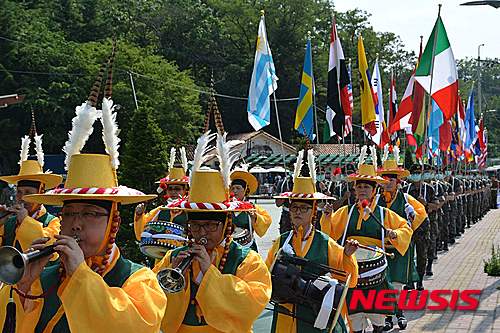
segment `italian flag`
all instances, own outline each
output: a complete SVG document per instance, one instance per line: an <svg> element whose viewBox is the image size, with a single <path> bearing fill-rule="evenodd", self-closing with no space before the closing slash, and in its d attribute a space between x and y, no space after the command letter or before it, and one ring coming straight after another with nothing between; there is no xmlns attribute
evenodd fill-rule
<svg viewBox="0 0 500 333"><path fill-rule="evenodd" d="M421 85L431 96L443 113L444 121L449 120L457 109L458 97L458 78L455 59L448 39L446 31L440 16L439 15L431 35L427 43L418 67L415 74L415 78ZM432 68L432 88L431 85L431 66Z"/></svg>

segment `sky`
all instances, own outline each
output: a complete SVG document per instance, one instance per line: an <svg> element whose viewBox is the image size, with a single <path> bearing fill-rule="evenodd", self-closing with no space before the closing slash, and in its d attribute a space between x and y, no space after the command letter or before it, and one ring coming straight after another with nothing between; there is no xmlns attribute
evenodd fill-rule
<svg viewBox="0 0 500 333"><path fill-rule="evenodd" d="M336 10L342 12L356 8L362 9L372 15L369 20L375 31L386 32L392 32L400 36L406 48L418 54L419 36L424 35L424 48L436 20L438 9L438 4L442 3L441 15L455 58L460 59L467 57L477 58L479 44L486 44L480 48L481 58L500 58L500 8L496 9L490 6L460 6L460 4L469 0L351 0L333 0Z"/></svg>

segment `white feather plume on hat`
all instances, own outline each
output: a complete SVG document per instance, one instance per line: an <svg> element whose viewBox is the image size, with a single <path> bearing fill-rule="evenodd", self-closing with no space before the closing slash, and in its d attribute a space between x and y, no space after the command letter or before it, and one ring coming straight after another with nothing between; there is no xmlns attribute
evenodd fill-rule
<svg viewBox="0 0 500 333"><path fill-rule="evenodd" d="M244 141L238 140L233 140L227 141L227 133L221 134L217 132L217 146L216 144L217 157L219 161L220 167L220 171L222 175L226 189L229 189L231 184L230 173L231 175L231 170L235 162L239 159L240 153L238 150L234 149L238 144L244 143Z"/></svg>
<svg viewBox="0 0 500 333"><path fill-rule="evenodd" d="M361 149L358 161L358 169L364 164L366 159L368 147L365 144Z"/></svg>
<svg viewBox="0 0 500 333"><path fill-rule="evenodd" d="M21 138L21 145L20 156L20 160L18 164L22 165L22 162L27 160L29 155L29 148L31 141L30 137L29 136L25 136Z"/></svg>

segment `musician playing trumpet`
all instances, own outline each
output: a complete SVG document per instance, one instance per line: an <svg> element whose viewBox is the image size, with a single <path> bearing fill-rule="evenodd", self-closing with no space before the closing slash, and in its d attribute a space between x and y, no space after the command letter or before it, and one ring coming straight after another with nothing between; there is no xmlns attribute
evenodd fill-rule
<svg viewBox="0 0 500 333"><path fill-rule="evenodd" d="M33 240L42 237L51 237L59 233L60 225L59 219L47 212L46 208L42 205L38 204L29 203L24 200L24 195L37 194L42 193L47 189L53 188L60 184L62 180L62 176L43 171L44 160L41 145L41 136L35 135L34 140L37 142L36 147L38 160L28 160L29 150L30 144L32 139L28 136L22 137L22 149L20 165L20 170L17 175L3 176L0 179L10 184L16 185L16 203L10 207L0 205L0 246L13 246L23 251L27 249Z"/></svg>
<svg viewBox="0 0 500 333"><path fill-rule="evenodd" d="M191 177L189 197L170 208L184 210L188 216L188 234L195 242L189 247L183 247L167 252L164 258L154 269L167 296L168 303L161 327L164 333L179 332L197 332L210 333L221 332L250 333L254 322L266 306L271 296L271 284L269 272L260 256L249 248L245 248L232 240L232 213L253 210L253 204L236 200L229 196L230 182L230 172L232 161L230 150L231 142L225 142L225 135L217 135L218 158L220 163L221 171L201 169L205 157L206 145L214 137L207 132L198 140ZM162 281L163 271L177 267L188 256L194 256L191 266L183 272L185 284L171 287L171 281ZM199 244L201 239L206 239L206 245Z"/></svg>
<svg viewBox="0 0 500 333"><path fill-rule="evenodd" d="M279 197L290 201L290 213L293 230L285 233L275 240L266 260L267 266L272 270L273 266L277 259L277 255L280 251L289 252L286 247L293 249L293 255L307 259L316 264L326 265L351 275L350 284L346 287L352 287L356 286L358 274L358 268L354 253L357 248L357 241L348 241L343 248L324 233L316 229L313 225L318 200L331 198L316 191L315 182L316 178L313 151L309 150L307 156L310 176L304 177L300 176L304 151L299 152L295 166L294 179L292 192L286 192L279 195ZM329 322L319 323L317 314L313 310L302 305L290 304L276 304L274 310L271 332L301 333L310 332L327 332L326 327ZM344 305L342 315L334 328L333 332L346 332L346 309ZM273 288L279 288L279 285L273 285ZM282 314L289 311L290 315Z"/></svg>
<svg viewBox="0 0 500 333"><path fill-rule="evenodd" d="M62 206L61 236L57 236L55 249L61 258L57 264L42 268L48 259L41 259L27 264L23 277L14 288L18 315L14 324L9 320L10 326L3 332L103 332L128 332L155 333L159 331L162 316L166 306L166 298L158 283L155 275L150 269L125 259L115 243L120 224L119 205L138 203L153 199L156 195L147 195L134 189L118 185L117 172L119 161L116 115L111 97L112 55L101 112L96 109L104 67L102 66L98 77L87 100L76 108L76 115L72 121L73 127L64 148L66 155L65 162L68 172L65 186L45 193L26 196L24 200L31 203ZM108 154L81 154L80 152L93 130L92 126L97 117L101 117L104 146ZM36 241L32 248L40 248L47 239Z"/></svg>
<svg viewBox="0 0 500 333"><path fill-rule="evenodd" d="M388 183L385 179L377 175L376 171L377 165L377 157L375 147L371 147L371 154L372 164L365 163L368 147L364 146L361 150L357 172L347 176L349 181L354 182L354 189L358 203L351 206L345 206L331 214L325 214L321 220L321 229L340 244L344 244L350 240L356 240L364 246L375 246L384 250L384 241L390 242L398 252L404 255L410 243L412 231L406 220L389 209L378 206L375 200L377 185ZM365 311L361 309L350 309L349 314L353 332L362 332L369 326L368 319L372 323L375 333L383 332L385 313L392 314L393 311L384 312L380 310ZM379 285L361 288L378 290L392 289L387 276ZM346 298L350 301L351 293Z"/></svg>
<svg viewBox="0 0 500 333"><path fill-rule="evenodd" d="M33 139L36 143L37 160L28 160L29 150L32 138L29 136L22 137L22 144L20 165L20 169L18 175L2 176L0 179L10 184L16 185L16 203L10 207L0 205L0 246L15 246L19 251L24 251L29 247L33 240L43 237L48 237L53 239L54 235L58 234L60 229L60 219L49 213L43 205L39 204L29 203L24 200L25 195L44 193L45 189L50 189L56 187L62 180L62 176L43 171L44 161L42 147L41 136L35 135ZM5 288L0 294L0 325L4 322L6 305L9 299L9 288Z"/></svg>

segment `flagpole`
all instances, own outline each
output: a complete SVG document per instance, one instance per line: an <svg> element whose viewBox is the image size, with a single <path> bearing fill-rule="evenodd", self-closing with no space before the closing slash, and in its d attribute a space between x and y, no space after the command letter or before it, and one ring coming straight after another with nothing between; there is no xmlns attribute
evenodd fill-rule
<svg viewBox="0 0 500 333"><path fill-rule="evenodd" d="M311 55L311 64L312 84L312 91L313 105L313 109L315 121L316 135L316 141L318 145L320 143L319 138L318 121L316 107L315 88L314 76L312 58L312 44L311 47L311 51L310 49ZM307 33L308 37L308 41L310 42L311 38L311 33L309 30Z"/></svg>
<svg viewBox="0 0 500 333"><path fill-rule="evenodd" d="M275 89L273 89L273 94L272 92L277 122L278 132L280 141L282 160L283 158L283 165L285 169L285 173L286 171L286 166L284 150L282 135L280 123L279 114L277 104L277 100L275 92ZM260 10L261 18L264 22L264 27L265 25L265 10ZM268 63L270 69L271 67L271 57L268 57ZM267 31L266 33L266 40L267 38ZM272 80L273 82L273 78L271 78Z"/></svg>
<svg viewBox="0 0 500 333"><path fill-rule="evenodd" d="M432 91L433 77L433 73L435 58L435 51L438 37L437 39L439 29L436 26L436 31L435 29L433 44L431 56L430 77L429 94L428 108L426 113L427 117L425 124L424 141L425 147L428 154L429 147L427 140L428 142L428 134L427 132L430 120L429 112L432 112ZM438 18L440 17L440 13L442 5L443 4L438 4Z"/></svg>
<svg viewBox="0 0 500 333"><path fill-rule="evenodd" d="M343 111L343 107L341 98L340 79L340 63L336 64L335 69L337 72L337 83L338 99L340 108L344 114L344 125L341 130L342 133L337 133L338 138L339 138L338 142L340 143L340 137L342 138L342 142L343 150L344 162L346 158L345 135L344 137L345 129L345 114ZM333 26L335 30L335 40L338 38L336 28L336 22L335 17L336 16L332 15L332 20ZM344 163L345 171L347 175L347 164ZM337 60L338 58L338 53L337 55Z"/></svg>

